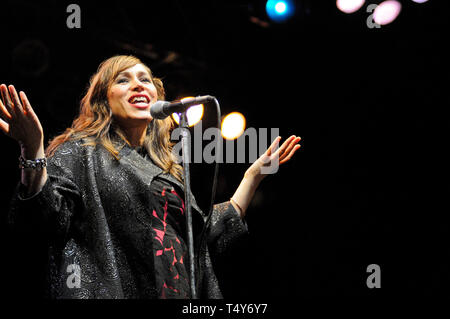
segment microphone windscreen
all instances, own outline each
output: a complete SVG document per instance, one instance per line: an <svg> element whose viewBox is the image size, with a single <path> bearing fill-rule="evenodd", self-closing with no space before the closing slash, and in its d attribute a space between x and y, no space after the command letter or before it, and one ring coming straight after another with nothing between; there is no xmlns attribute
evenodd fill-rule
<svg viewBox="0 0 450 319"><path fill-rule="evenodd" d="M150 111L151 115L154 119L164 119L169 115L166 115L164 111L164 107L167 105L170 105L170 103L165 101L157 101L150 107Z"/></svg>

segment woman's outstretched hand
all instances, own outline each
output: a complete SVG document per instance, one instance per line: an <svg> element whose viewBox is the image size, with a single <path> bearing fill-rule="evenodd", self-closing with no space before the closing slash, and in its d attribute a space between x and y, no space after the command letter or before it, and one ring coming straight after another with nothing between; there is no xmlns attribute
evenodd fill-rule
<svg viewBox="0 0 450 319"><path fill-rule="evenodd" d="M231 203L240 214L241 218L244 218L247 209L259 184L266 175L277 173L279 165L283 164L290 160L294 154L300 147L299 142L302 138L292 135L278 148L281 137L277 137L267 151L263 154L247 169L241 182L234 194L230 200Z"/></svg>
<svg viewBox="0 0 450 319"><path fill-rule="evenodd" d="M294 135L292 135L278 148L280 142L282 137L277 137L273 142L271 146L249 167L244 176L255 178L261 180L267 175L277 173L279 165L283 164L290 160L295 153L300 147L299 140L300 142L301 138Z"/></svg>
<svg viewBox="0 0 450 319"><path fill-rule="evenodd" d="M43 156L43 130L39 120L32 108L24 92L17 93L17 92L13 85L6 86L5 84L1 84L0 87L1 96L0 103L0 128L5 134L18 142L22 151L22 155L28 159L35 159L30 157Z"/></svg>

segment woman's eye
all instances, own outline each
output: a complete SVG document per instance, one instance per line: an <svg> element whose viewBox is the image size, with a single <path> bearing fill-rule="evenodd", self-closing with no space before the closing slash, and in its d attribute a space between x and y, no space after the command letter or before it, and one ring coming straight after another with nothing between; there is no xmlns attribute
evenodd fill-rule
<svg viewBox="0 0 450 319"><path fill-rule="evenodd" d="M129 82L129 79L125 78L121 78L117 80L117 83L125 83ZM143 78L139 80L142 82L152 83L151 80L152 79L147 78Z"/></svg>

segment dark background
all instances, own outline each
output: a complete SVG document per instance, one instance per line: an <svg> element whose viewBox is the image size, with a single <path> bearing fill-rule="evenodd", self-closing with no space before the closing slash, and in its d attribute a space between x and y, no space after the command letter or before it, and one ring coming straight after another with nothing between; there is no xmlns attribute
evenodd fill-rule
<svg viewBox="0 0 450 319"><path fill-rule="evenodd" d="M187 95L211 94L218 98L224 114L238 110L247 117L247 128L279 128L283 139L295 134L302 137L302 147L290 162L282 166L279 172L263 181L247 213L250 238L236 249L235 255L218 269L225 296L269 299L321 295L424 295L447 294L450 280L448 197L448 87L449 83L448 12L442 1L433 0L421 5L403 0L403 11L392 24L374 30L367 27L367 4L378 2L369 0L357 13L347 15L337 10L335 1L298 1L298 13L289 23L271 24L264 12L265 1L77 1L81 8L81 29L69 29L66 25L68 1L3 1L0 11L0 83L11 84L26 92L43 125L46 141L70 126L90 78L101 61L116 54L133 54L142 59L165 84L168 101ZM31 243L26 250L18 250L7 229L5 219L9 201L20 176L16 161L20 150L14 141L1 134L1 249L2 288L13 297L40 297L42 255ZM228 200L233 194L249 164L221 164L217 202ZM192 166L194 194L204 209L208 206L213 174L213 165L197 164ZM381 289L368 289L366 267L377 263L381 268ZM203 128L214 123L214 112L208 109ZM252 22L250 16L269 23L267 28Z"/></svg>

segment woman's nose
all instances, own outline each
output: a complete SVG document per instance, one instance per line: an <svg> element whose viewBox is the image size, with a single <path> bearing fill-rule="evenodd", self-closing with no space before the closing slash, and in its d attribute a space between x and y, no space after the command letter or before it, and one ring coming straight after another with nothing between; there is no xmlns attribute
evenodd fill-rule
<svg viewBox="0 0 450 319"><path fill-rule="evenodd" d="M144 90L144 87L142 83L138 80L134 80L132 83L132 90L136 91L140 91Z"/></svg>

